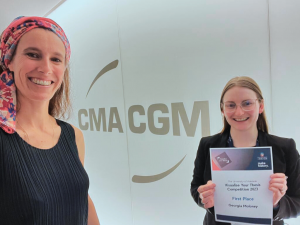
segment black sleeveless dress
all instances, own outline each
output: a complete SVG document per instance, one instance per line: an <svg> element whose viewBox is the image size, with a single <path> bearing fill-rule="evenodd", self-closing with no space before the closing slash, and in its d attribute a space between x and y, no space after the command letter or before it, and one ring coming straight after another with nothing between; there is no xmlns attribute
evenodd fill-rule
<svg viewBox="0 0 300 225"><path fill-rule="evenodd" d="M23 140L17 133L9 134L0 129L0 225L86 225L88 214L88 195L89 181L88 176L80 161L75 140L75 133L73 127L69 124L63 121L57 120L58 125L61 127L61 134L58 143L51 149L44 150L33 147Z"/></svg>

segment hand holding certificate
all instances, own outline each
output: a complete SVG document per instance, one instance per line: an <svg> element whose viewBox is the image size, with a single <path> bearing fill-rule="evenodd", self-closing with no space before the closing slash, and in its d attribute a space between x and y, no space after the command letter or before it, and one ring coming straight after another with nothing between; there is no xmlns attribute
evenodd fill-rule
<svg viewBox="0 0 300 225"><path fill-rule="evenodd" d="M270 186L269 185L269 190L273 191L273 206L276 207L281 198L284 196L288 188L287 185L287 179L288 177L284 175L286 174L281 173L278 173L271 175Z"/></svg>
<svg viewBox="0 0 300 225"><path fill-rule="evenodd" d="M197 191L199 192L199 196L201 200L202 204L204 204L204 208L210 208L214 206L214 198L215 186L216 186L212 181L208 181L206 185L200 185Z"/></svg>
<svg viewBox="0 0 300 225"><path fill-rule="evenodd" d="M271 147L253 147L251 148L210 148L211 161L212 179L215 184L216 184L214 197L215 219L216 221L225 222L234 222L250 224L272 224L273 206L273 194L269 189L269 185L270 177L273 173L272 152Z"/></svg>

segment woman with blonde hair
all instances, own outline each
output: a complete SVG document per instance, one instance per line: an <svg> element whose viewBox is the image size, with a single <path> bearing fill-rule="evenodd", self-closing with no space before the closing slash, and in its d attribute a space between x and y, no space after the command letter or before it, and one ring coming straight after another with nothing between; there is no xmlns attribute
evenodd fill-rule
<svg viewBox="0 0 300 225"><path fill-rule="evenodd" d="M212 148L235 147L272 146L273 163L274 173L270 178L269 190L273 192L273 225L284 225L283 219L297 217L300 213L300 158L294 140L275 136L269 134L267 122L264 107L264 99L261 91L257 83L252 79L248 77L237 77L230 80L223 89L220 100L220 109L223 116L224 125L221 132L212 136L202 138L200 142L196 157L193 178L191 185L191 193L194 200L199 206L207 210L203 224L207 225L222 224L227 224L229 223L216 222L214 212L214 199L215 185L211 180L210 158L209 149Z"/></svg>
<svg viewBox="0 0 300 225"><path fill-rule="evenodd" d="M68 66L70 58L70 44L62 28L51 19L39 17L18 17L2 32L0 47L0 128L0 178L0 224L7 225L99 225L98 218L92 201L88 194L89 182L88 176L83 166L84 160L84 141L82 132L77 128L58 119L67 115L70 109L69 90L69 73Z"/></svg>

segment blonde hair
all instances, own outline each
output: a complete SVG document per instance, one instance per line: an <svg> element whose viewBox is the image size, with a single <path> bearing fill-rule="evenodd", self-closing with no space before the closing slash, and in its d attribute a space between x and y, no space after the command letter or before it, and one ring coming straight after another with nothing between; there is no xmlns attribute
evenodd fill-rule
<svg viewBox="0 0 300 225"><path fill-rule="evenodd" d="M237 77L233 78L230 80L228 82L225 86L222 92L220 100L220 107L221 113L223 110L223 98L226 92L230 89L236 86L239 87L244 87L249 89L255 92L259 102L260 104L263 100L262 92L259 86L258 85L252 78L244 76L240 76L242 77ZM267 133L269 132L267 120L265 110L259 115L257 122L257 129ZM225 117L223 117L223 128L221 132L222 133L228 129L230 128L230 126Z"/></svg>
<svg viewBox="0 0 300 225"><path fill-rule="evenodd" d="M63 80L61 85L56 92L49 102L49 106L48 111L50 115L56 118L61 118L68 119L70 116L71 110L72 110L70 98L70 71L69 66L68 66L65 71Z"/></svg>

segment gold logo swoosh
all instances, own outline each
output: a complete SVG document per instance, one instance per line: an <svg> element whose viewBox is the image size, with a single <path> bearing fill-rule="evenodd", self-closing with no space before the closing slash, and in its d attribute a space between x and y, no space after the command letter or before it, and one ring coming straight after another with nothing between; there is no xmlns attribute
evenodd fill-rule
<svg viewBox="0 0 300 225"><path fill-rule="evenodd" d="M86 98L88 95L90 90L94 84L102 75L111 70L116 68L118 66L118 62L120 61L116 60L112 62L105 66L97 75L90 86L90 87L87 93Z"/></svg>
<svg viewBox="0 0 300 225"><path fill-rule="evenodd" d="M149 183L157 181L164 178L173 172L182 162L186 156L186 154L177 164L168 170L162 173L156 175L146 176L134 175L132 178L132 182L137 183Z"/></svg>

